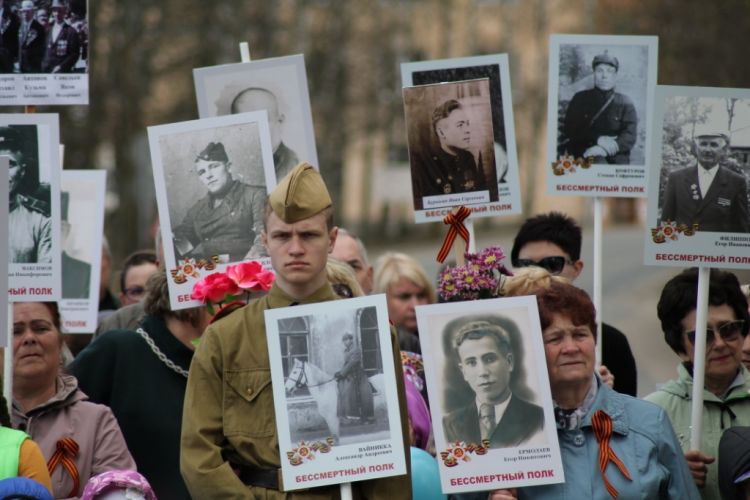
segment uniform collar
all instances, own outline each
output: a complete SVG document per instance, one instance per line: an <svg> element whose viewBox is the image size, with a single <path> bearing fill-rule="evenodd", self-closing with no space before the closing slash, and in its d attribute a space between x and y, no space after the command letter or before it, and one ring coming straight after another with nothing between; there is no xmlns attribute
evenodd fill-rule
<svg viewBox="0 0 750 500"><path fill-rule="evenodd" d="M330 284L326 281L323 286L304 299L295 299L290 296L275 283L273 285L267 296L268 303L271 308L275 308L286 307L291 305L317 303L332 300L336 300L338 297L334 292Z"/></svg>

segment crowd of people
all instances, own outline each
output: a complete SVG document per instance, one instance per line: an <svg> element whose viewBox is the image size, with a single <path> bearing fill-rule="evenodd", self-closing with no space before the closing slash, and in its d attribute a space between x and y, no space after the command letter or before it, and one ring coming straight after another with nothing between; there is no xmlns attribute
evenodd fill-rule
<svg viewBox="0 0 750 500"><path fill-rule="evenodd" d="M87 73L88 53L88 23L86 15L85 2L72 6L63 0L23 0L19 2L8 0L0 0L0 23L3 27L0 31L0 73Z"/></svg>
<svg viewBox="0 0 750 500"><path fill-rule="evenodd" d="M382 370L396 370L404 443L436 455L415 307L440 302L434 281L415 258L399 252L386 252L372 266L363 242L354 234L334 226L332 201L318 171L301 162L268 195L261 238L277 277L269 292L245 306L228 308L213 318L205 307L172 311L158 237L155 251L134 251L121 266L118 298L107 287L111 259L105 246L99 328L91 343L71 342L62 332L56 303L15 303L13 307L13 398L11 415L0 415L0 443L11 460L0 463L0 478L19 476L37 482L55 498L99 498L129 491L136 498L289 498L279 481L280 460L265 328L264 310L378 293L385 293L395 362ZM583 268L581 227L570 217L554 212L531 217L521 225L509 254L514 274L501 282L499 297L537 296L545 357L565 477L565 483L455 495L459 499L561 498L741 498L750 487L750 377L741 357L750 321L747 298L734 274L713 269L710 275L701 445L694 450L690 437L698 271L684 270L664 285L657 310L666 342L675 353L679 376L644 399L637 399L637 367L626 334L605 323L598 339L594 306L587 294L573 283ZM542 408L505 384L487 389L486 372L506 381L519 361L517 324L479 317L456 325L451 337L461 376L475 396L463 407L444 415L442 425L450 439L490 442L495 448L533 442L545 423ZM373 422L373 396L364 371L362 338L357 330L334 333L345 362L334 375L339 395L337 417L364 426ZM408 475L353 483L354 499L410 498L411 482ZM295 498L338 498L338 487L320 487L295 494ZM603 341L602 366L596 366L595 343Z"/></svg>

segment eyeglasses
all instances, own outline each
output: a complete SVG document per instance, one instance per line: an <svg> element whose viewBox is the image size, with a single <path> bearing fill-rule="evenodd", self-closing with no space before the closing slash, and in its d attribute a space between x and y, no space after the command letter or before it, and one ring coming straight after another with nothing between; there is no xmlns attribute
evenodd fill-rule
<svg viewBox="0 0 750 500"><path fill-rule="evenodd" d="M136 286L123 289L124 294L132 299L137 299L141 298L146 291L144 287L140 286Z"/></svg>
<svg viewBox="0 0 750 500"><path fill-rule="evenodd" d="M535 266L540 267L548 271L554 275L558 275L563 269L566 263L571 265L575 264L572 260L566 257L560 256L549 256L551 257L546 257L538 261L534 261L530 259L519 259L514 263L514 267L524 267Z"/></svg>
<svg viewBox="0 0 750 500"><path fill-rule="evenodd" d="M734 320L721 324L714 328L707 328L706 333L706 347L713 345L714 344L716 331L724 342L731 342L736 340L741 337L745 321L743 320ZM695 345L695 338L696 334L695 330L685 332L688 340L691 344Z"/></svg>

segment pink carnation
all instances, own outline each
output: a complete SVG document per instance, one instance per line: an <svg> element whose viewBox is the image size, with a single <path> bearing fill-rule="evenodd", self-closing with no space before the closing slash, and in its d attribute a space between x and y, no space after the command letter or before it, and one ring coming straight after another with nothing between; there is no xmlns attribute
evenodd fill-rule
<svg viewBox="0 0 750 500"><path fill-rule="evenodd" d="M236 295L241 291L237 284L224 273L218 272L209 275L196 283L193 287L191 298L205 303L210 302L217 303L223 301L227 295Z"/></svg>
<svg viewBox="0 0 750 500"><path fill-rule="evenodd" d="M234 281L239 288L250 291L268 291L272 286L275 276L273 272L265 270L259 262L255 261L250 261L227 267L226 272L227 276Z"/></svg>

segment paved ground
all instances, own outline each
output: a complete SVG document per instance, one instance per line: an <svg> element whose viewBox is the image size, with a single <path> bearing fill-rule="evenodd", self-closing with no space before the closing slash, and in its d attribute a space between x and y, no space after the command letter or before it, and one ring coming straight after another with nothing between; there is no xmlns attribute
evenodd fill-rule
<svg viewBox="0 0 750 500"><path fill-rule="evenodd" d="M638 370L638 393L642 396L652 392L657 384L672 378L676 373L676 366L679 360L665 343L656 314L656 305L661 289L667 280L679 272L681 268L643 266L643 229L635 226L623 227L608 227L604 229L603 258L602 310L604 320L623 331L628 337L635 356ZM436 238L419 242L407 242L395 244L389 248L397 248L418 258L425 266L432 277L437 273L438 266L435 259L440 243ZM577 284L591 293L593 289L593 230L584 227L584 245L582 258L586 264ZM481 232L477 237L478 249L493 244L501 244L509 255L515 231L513 227L507 230L494 230L492 234ZM386 247L371 244L369 249L373 260L386 251Z"/></svg>

